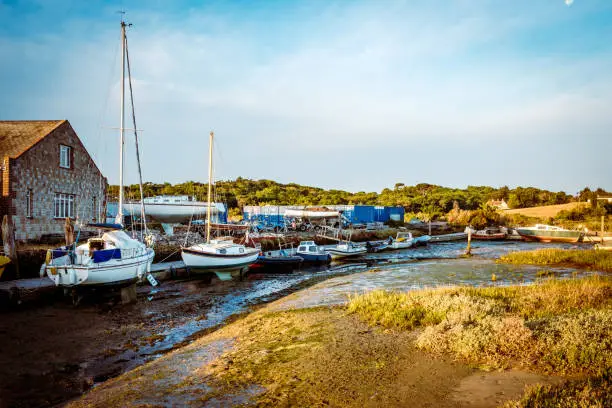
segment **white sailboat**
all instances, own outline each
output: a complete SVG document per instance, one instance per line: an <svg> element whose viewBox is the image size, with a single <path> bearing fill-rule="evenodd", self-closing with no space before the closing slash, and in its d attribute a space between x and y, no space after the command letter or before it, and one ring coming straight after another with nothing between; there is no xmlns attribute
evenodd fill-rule
<svg viewBox="0 0 612 408"><path fill-rule="evenodd" d="M193 245L187 248L182 248L181 252L181 256L186 267L213 272L222 280L230 280L233 274L240 273L245 267L256 262L260 250L233 243L233 237L223 237L211 240L210 237L211 222L207 222L206 235L206 242ZM209 170L207 219L210 220L211 203L212 171L212 150L214 133L210 131L209 148Z"/></svg>
<svg viewBox="0 0 612 408"><path fill-rule="evenodd" d="M57 286L68 287L87 286L119 286L132 284L143 277L149 270L154 257L154 251L141 242L131 237L122 230L123 214L122 208L123 200L123 177L125 114L124 109L125 87L125 68L127 63L129 76L129 62L127 50L126 23L122 20L121 25L122 51L122 82L121 105L120 148L119 170L120 174L119 205L117 220L118 224L95 225L95 227L108 229L100 238L91 238L85 243L75 247L74 245L48 250L45 264L41 268L41 274L46 274Z"/></svg>

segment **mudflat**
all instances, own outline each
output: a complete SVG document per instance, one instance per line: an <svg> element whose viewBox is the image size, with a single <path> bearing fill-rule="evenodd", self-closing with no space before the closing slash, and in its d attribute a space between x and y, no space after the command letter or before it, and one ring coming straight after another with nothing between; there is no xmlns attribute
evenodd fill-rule
<svg viewBox="0 0 612 408"><path fill-rule="evenodd" d="M452 407L495 407L506 400L521 397L527 384L559 382L562 378L519 371L483 371L451 358L422 351L415 346L416 331L395 331L372 327L353 315L348 315L344 307L283 310L283 299L201 338L187 346L103 384L68 406L157 406L170 405L203 406L253 405L262 406L341 406L352 407L375 406Z"/></svg>

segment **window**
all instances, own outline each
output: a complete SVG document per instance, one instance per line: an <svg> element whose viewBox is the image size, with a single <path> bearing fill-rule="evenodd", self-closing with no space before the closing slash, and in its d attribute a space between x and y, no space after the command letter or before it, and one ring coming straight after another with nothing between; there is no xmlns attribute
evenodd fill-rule
<svg viewBox="0 0 612 408"><path fill-rule="evenodd" d="M74 204L74 200L75 196L71 194L56 193L54 200L54 217L57 218L67 218L65 217L73 218L75 217Z"/></svg>
<svg viewBox="0 0 612 408"><path fill-rule="evenodd" d="M60 167L70 169L71 167L71 147L63 145L60 145Z"/></svg>
<svg viewBox="0 0 612 408"><path fill-rule="evenodd" d="M26 217L31 218L32 216L32 190L30 189L28 189L26 193Z"/></svg>
<svg viewBox="0 0 612 408"><path fill-rule="evenodd" d="M97 206L97 201L95 196L93 196L92 199L92 218L93 222L96 222L97 218L98 211Z"/></svg>

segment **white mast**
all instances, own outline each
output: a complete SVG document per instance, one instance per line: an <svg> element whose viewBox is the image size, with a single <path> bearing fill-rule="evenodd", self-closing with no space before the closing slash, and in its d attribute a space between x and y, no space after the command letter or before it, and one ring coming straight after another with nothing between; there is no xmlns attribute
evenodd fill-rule
<svg viewBox="0 0 612 408"><path fill-rule="evenodd" d="M212 174L212 160L213 140L214 132L211 131L209 141L209 175L208 186L207 209L207 221L206 242L209 243L210 241L211 217L211 196Z"/></svg>
<svg viewBox="0 0 612 408"><path fill-rule="evenodd" d="M120 149L119 172L119 198L117 220L120 224L123 224L123 200L124 202L123 182L124 149L124 121L125 117L124 110L125 86L125 34L126 24L122 19L121 24L122 57L122 63L121 94L121 101L120 138Z"/></svg>

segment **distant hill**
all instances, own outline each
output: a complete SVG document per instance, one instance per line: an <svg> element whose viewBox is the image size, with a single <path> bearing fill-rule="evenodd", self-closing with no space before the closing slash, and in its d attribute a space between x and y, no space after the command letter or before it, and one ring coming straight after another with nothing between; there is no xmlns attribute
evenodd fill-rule
<svg viewBox="0 0 612 408"><path fill-rule="evenodd" d="M579 207L586 206L588 203L580 202L573 202L564 204L532 207L515 209L507 210L504 211L504 214L518 214L529 217L534 217L543 218L554 217L561 211L568 211Z"/></svg>

